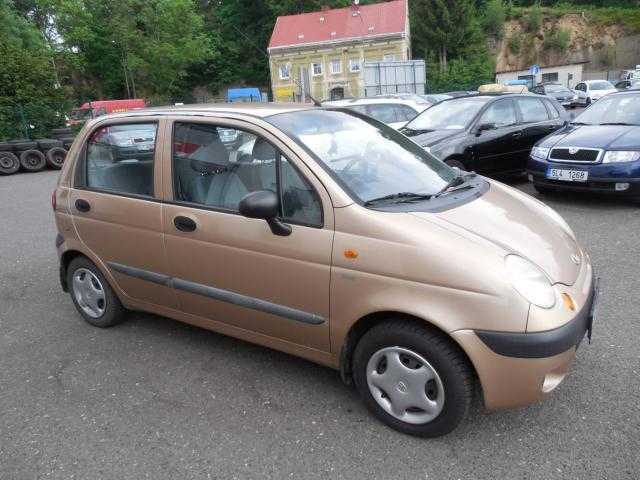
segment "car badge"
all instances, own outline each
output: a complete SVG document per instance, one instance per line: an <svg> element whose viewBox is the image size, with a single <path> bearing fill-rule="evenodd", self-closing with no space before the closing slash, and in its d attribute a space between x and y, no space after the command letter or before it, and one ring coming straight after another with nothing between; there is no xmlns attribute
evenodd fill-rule
<svg viewBox="0 0 640 480"><path fill-rule="evenodd" d="M572 254L570 258L574 264L579 265L580 263L580 259L577 254Z"/></svg>
<svg viewBox="0 0 640 480"><path fill-rule="evenodd" d="M578 152L579 148L575 147L571 147L568 149L569 153L569 154L574 155Z"/></svg>

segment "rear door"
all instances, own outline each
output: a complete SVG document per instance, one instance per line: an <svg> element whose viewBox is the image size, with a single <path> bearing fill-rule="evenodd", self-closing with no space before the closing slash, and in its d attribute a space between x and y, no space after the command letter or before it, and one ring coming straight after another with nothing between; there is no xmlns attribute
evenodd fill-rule
<svg viewBox="0 0 640 480"><path fill-rule="evenodd" d="M558 129L562 122L558 117L554 118L546 106L547 100L533 97L516 97L514 100L519 112L523 135L518 139L517 152L518 165L525 169L530 152L535 143L547 135Z"/></svg>
<svg viewBox="0 0 640 480"><path fill-rule="evenodd" d="M173 290L146 273L151 272L164 273L169 269L164 249L161 194L162 154L157 145L162 145L162 128L164 121L154 117L133 118L102 122L88 133L74 172L74 185L70 193L70 209L73 214L73 221L80 239L92 253L96 261L112 273L118 286L128 297L151 304L175 308L177 303Z"/></svg>
<svg viewBox="0 0 640 480"><path fill-rule="evenodd" d="M480 116L475 125L475 130L481 125L493 125L492 129L481 131L472 131L471 135L475 135L475 142L473 150L478 171L489 173L497 173L509 171L516 169L518 164L517 157L517 152L523 129L518 125L518 119L514 104L510 97L492 102Z"/></svg>
<svg viewBox="0 0 640 480"><path fill-rule="evenodd" d="M228 119L195 120L187 117L174 121L171 130L173 148L171 170L165 178L165 196L172 199L164 208L165 241L170 264L169 271L182 311L238 330L259 335L257 339L274 339L323 351L329 351L329 298L331 255L333 238L333 211L329 197L322 185L288 147L265 129L244 121ZM281 220L293 227L289 236L275 236L264 220L247 218L239 214L239 202L248 193L265 189L277 192L281 201Z"/></svg>

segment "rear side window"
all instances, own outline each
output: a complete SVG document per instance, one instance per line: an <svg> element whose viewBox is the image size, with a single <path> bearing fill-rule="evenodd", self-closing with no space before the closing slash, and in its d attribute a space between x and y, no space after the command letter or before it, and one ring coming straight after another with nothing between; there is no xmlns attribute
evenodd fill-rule
<svg viewBox="0 0 640 480"><path fill-rule="evenodd" d="M157 127L156 123L140 123L138 124L124 124L104 126L99 128L92 133L86 145L85 183L88 188L129 195L153 196L153 168Z"/></svg>
<svg viewBox="0 0 640 480"><path fill-rule="evenodd" d="M279 195L281 206L281 218L288 222L314 226L322 226L322 204L317 194L308 182L274 146L262 137L247 131L208 124L190 123L176 123L174 127L173 158L174 195L175 200L238 213L240 200L249 193L261 190L270 190Z"/></svg>
<svg viewBox="0 0 640 480"><path fill-rule="evenodd" d="M367 105L367 114L377 120L383 123L392 123L397 122L395 109L393 104L374 104L372 105Z"/></svg>
<svg viewBox="0 0 640 480"><path fill-rule="evenodd" d="M547 110L540 99L534 98L516 98L515 100L521 112L523 123L533 123L547 121L549 118Z"/></svg>
<svg viewBox="0 0 640 480"><path fill-rule="evenodd" d="M410 107L406 105L400 104L395 105L397 120L398 122L405 121L409 121L417 116L417 112Z"/></svg>

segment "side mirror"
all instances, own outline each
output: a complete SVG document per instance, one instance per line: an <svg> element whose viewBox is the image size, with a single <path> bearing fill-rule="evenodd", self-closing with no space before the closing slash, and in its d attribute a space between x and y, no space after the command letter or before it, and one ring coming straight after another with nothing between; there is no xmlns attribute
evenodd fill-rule
<svg viewBox="0 0 640 480"><path fill-rule="evenodd" d="M496 129L497 127L495 123L484 123L479 125L478 125L476 129L476 136L478 136L484 131Z"/></svg>
<svg viewBox="0 0 640 480"><path fill-rule="evenodd" d="M279 200L276 194L270 190L260 190L248 194L243 197L239 204L239 213L248 218L261 219L265 220L268 224L273 234L281 236L286 236L290 235L292 231L291 226L282 222L277 218L279 214Z"/></svg>

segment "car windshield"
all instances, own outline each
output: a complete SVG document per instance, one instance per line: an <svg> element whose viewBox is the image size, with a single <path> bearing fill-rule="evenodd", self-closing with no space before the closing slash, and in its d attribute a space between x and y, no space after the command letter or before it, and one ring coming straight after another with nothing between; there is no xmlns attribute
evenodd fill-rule
<svg viewBox="0 0 640 480"><path fill-rule="evenodd" d="M431 196L439 192L457 176L457 172L432 156L406 137L391 128L371 120L367 120L356 113L350 114L342 111L328 110L306 110L268 116L268 121L283 131L314 156L342 185L353 196L363 203L386 196L410 192L417 195Z"/></svg>
<svg viewBox="0 0 640 480"><path fill-rule="evenodd" d="M545 88L546 92L551 93L569 92L568 88L565 87L561 85L546 85Z"/></svg>
<svg viewBox="0 0 640 480"><path fill-rule="evenodd" d="M620 94L608 95L592 105L591 107L575 118L574 123L579 124L593 125L610 124L621 124L640 125L640 93L635 94Z"/></svg>
<svg viewBox="0 0 640 480"><path fill-rule="evenodd" d="M591 90L605 90L614 89L614 87L610 82L606 81L596 81L588 84Z"/></svg>
<svg viewBox="0 0 640 480"><path fill-rule="evenodd" d="M467 127L486 103L489 99L474 97L448 100L437 104L428 109L423 112L410 122L404 127L412 130L425 131L457 129L463 129Z"/></svg>

